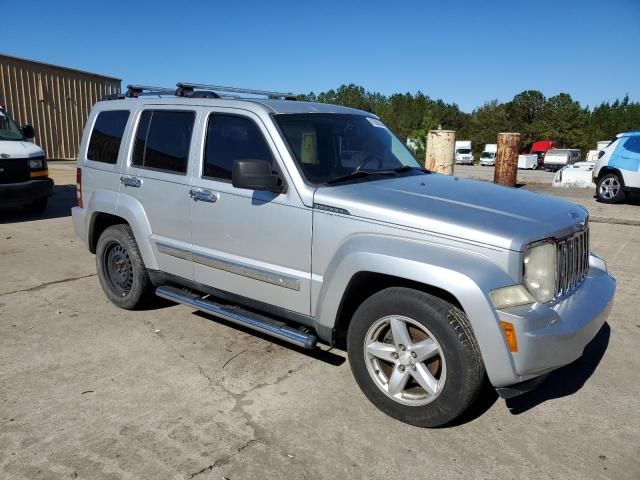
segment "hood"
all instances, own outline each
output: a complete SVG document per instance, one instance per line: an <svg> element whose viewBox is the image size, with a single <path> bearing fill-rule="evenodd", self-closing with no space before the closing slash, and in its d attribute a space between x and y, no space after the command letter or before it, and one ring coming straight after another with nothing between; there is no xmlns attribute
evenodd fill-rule
<svg viewBox="0 0 640 480"><path fill-rule="evenodd" d="M11 158L30 158L42 156L45 154L42 148L28 141L0 140L0 159Z"/></svg>
<svg viewBox="0 0 640 480"><path fill-rule="evenodd" d="M486 182L462 179L438 174L427 174L318 188L314 196L314 203L345 209L354 216L477 242L501 248L520 251L529 243L551 237L561 238L580 229L589 215L583 207L560 199L519 189L501 186Z"/></svg>

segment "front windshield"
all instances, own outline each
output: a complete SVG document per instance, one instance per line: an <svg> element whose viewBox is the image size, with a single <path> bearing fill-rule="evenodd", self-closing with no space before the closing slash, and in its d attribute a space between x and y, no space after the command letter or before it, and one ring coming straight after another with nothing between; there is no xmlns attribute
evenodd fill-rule
<svg viewBox="0 0 640 480"><path fill-rule="evenodd" d="M458 149L457 152L459 154L469 154L471 153L471 149Z"/></svg>
<svg viewBox="0 0 640 480"><path fill-rule="evenodd" d="M389 172L402 167L421 168L421 166L408 150L379 119L359 115L345 114L280 114L274 116L288 143L298 165L307 181L314 184L324 184L357 172ZM381 177L372 175L361 180L375 180Z"/></svg>
<svg viewBox="0 0 640 480"><path fill-rule="evenodd" d="M0 109L0 140L24 140L24 137L20 129L11 118L4 110Z"/></svg>
<svg viewBox="0 0 640 480"><path fill-rule="evenodd" d="M481 154L481 158L493 158L495 154L496 153L488 152L484 152Z"/></svg>

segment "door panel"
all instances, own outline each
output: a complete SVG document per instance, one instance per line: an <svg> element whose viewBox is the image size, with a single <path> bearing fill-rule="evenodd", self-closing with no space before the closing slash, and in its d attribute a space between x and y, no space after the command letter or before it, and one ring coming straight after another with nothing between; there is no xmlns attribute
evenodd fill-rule
<svg viewBox="0 0 640 480"><path fill-rule="evenodd" d="M195 280L219 289L306 315L310 312L311 231L312 211L303 205L289 180L287 192L278 194L234 188L229 180L232 160L238 156L270 160L275 170L279 168L275 147L259 119L248 112L240 111L236 115L246 120L232 120L228 114L210 117L203 121L203 128L208 135L204 145L201 164L193 176L192 191L198 191L214 201L202 201L192 197L191 206L193 254ZM224 127L214 132L216 117ZM262 144L258 146L245 144L249 139ZM216 161L205 164L205 158L212 159L215 155ZM288 179L280 168L281 176L287 181ZM205 170L209 177L201 176Z"/></svg>
<svg viewBox="0 0 640 480"><path fill-rule="evenodd" d="M131 153L127 169L122 174L121 194L130 195L143 205L152 231L150 239L155 252L160 270L188 279L193 280L193 268L191 260L190 181L190 170L195 158L196 132L199 113L197 108L179 109L172 107L148 106L146 110L138 113L138 125L132 143Z"/></svg>

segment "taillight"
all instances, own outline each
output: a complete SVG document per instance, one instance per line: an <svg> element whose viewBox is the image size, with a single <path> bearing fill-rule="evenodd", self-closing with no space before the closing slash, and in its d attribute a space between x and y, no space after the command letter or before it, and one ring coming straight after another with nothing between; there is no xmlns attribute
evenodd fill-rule
<svg viewBox="0 0 640 480"><path fill-rule="evenodd" d="M79 166L77 169L76 180L76 191L77 203L78 207L83 208L82 193L82 170Z"/></svg>

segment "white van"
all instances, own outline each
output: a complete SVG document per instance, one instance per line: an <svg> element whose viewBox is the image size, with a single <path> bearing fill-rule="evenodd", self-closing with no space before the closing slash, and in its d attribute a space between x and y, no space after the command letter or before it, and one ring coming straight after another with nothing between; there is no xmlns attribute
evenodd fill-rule
<svg viewBox="0 0 640 480"><path fill-rule="evenodd" d="M480 158L480 164L483 166L491 166L495 165L495 159L497 151L497 144L486 144Z"/></svg>
<svg viewBox="0 0 640 480"><path fill-rule="evenodd" d="M455 153L454 158L456 164L467 164L472 165L473 161L472 146L471 141L455 141Z"/></svg>
<svg viewBox="0 0 640 480"><path fill-rule="evenodd" d="M22 207L29 213L41 213L46 209L49 196L53 195L54 187L53 181L48 177L48 169L44 151L40 147L29 141L36 135L34 129L31 125L18 126L7 112L0 105L0 207Z"/></svg>

